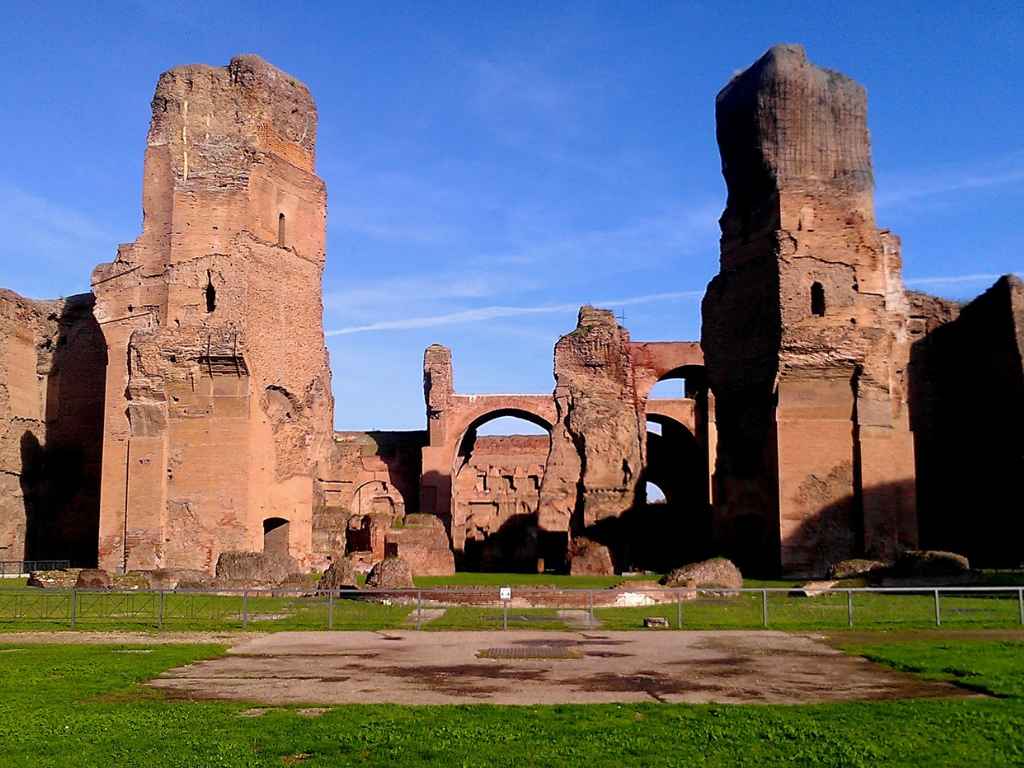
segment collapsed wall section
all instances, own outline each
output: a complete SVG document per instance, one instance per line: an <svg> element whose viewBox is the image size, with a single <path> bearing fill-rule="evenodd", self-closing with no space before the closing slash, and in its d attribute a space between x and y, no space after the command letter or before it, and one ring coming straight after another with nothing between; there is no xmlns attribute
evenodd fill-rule
<svg viewBox="0 0 1024 768"><path fill-rule="evenodd" d="M551 437L551 447L540 492L539 527L548 534L586 535L606 520L615 519L634 506L644 463L645 426L637 398L628 332L617 324L611 311L585 306L580 311L576 329L559 340L555 347L554 359L556 420Z"/></svg>
<svg viewBox="0 0 1024 768"><path fill-rule="evenodd" d="M0 291L0 560L68 560L79 567L96 564L106 348L92 312L93 296L81 295L53 301L31 301L8 291Z"/></svg>
<svg viewBox="0 0 1024 768"><path fill-rule="evenodd" d="M916 542L913 451L906 404L907 326L908 306L901 282L898 238L875 227L865 93L861 86L841 74L813 66L799 46L776 46L722 89L716 101L716 125L729 201L721 219L721 268L704 298L702 341L715 400L718 437L715 534L724 551L750 567L799 573L820 572L828 563L860 552L884 557Z"/></svg>

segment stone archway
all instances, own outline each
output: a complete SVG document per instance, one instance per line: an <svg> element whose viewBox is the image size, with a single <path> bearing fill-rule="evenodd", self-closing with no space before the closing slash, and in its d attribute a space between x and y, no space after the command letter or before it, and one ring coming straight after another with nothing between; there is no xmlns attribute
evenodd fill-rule
<svg viewBox="0 0 1024 768"><path fill-rule="evenodd" d="M550 426L539 418L525 419L502 410L476 418L464 432L453 460L453 475L451 533L453 547L461 567L471 570L510 571L533 571L537 568L538 548L537 516L541 484L550 447ZM477 435L479 428L512 415L513 424L505 424L501 434ZM541 433L523 434L528 425L541 428Z"/></svg>

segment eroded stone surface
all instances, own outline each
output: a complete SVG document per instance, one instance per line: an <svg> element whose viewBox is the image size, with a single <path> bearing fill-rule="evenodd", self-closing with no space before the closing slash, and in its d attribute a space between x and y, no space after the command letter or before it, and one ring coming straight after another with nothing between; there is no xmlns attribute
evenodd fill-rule
<svg viewBox="0 0 1024 768"><path fill-rule="evenodd" d="M908 303L900 277L899 239L875 226L865 93L861 86L841 74L813 66L799 46L776 46L722 89L716 103L717 133L729 195L721 223L721 271L710 283L704 299L702 339L716 410L718 462L714 530L723 552L758 569L819 573L831 562L863 553L884 558L917 542L912 441L908 421L906 372L909 356Z"/></svg>

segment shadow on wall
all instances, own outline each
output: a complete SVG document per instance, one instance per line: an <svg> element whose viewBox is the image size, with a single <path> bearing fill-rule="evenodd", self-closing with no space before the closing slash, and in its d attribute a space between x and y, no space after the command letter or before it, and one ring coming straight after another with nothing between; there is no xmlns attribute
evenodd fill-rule
<svg viewBox="0 0 1024 768"><path fill-rule="evenodd" d="M783 556L783 576L820 577L826 576L831 565L845 559L865 557L872 559L892 560L915 539L917 531L903 531L900 510L905 508L902 500L915 493L915 482L911 479L866 487L860 497L852 494L821 509L814 515L806 519L791 533L782 538L780 545ZM865 520L863 509L872 510L870 520Z"/></svg>
<svg viewBox="0 0 1024 768"><path fill-rule="evenodd" d="M910 415L915 441L921 545L927 548L951 550L967 555L973 565L992 567L1019 567L1024 560L1024 517L1021 513L1020 479L1024 474L1024 372L1019 334L1024 330L1019 301L1024 289L1016 278L1002 277L991 288L962 309L958 318L932 331L912 345L909 372Z"/></svg>
<svg viewBox="0 0 1024 768"><path fill-rule="evenodd" d="M87 294L67 298L58 321L58 332L54 344L46 389L45 439L42 445L34 433L26 432L21 439L22 484L26 513L25 560L66 559L76 566L96 566L98 550L99 508L106 365L106 346L101 330L92 313L94 297Z"/></svg>

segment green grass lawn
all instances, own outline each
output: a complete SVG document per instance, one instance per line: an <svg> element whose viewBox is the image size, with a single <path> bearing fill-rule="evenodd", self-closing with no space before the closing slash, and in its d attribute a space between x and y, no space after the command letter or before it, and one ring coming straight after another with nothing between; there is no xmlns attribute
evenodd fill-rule
<svg viewBox="0 0 1024 768"><path fill-rule="evenodd" d="M172 699L136 684L164 670L223 652L217 646L159 646L143 648L104 646L0 646L0 765L5 767L131 767L376 766L624 766L997 766L1024 765L1024 644L1015 642L914 642L906 644L869 644L850 649L901 668L963 681L1002 698L903 701L800 706L665 705L661 704L505 707L483 706L409 707L372 705L338 707L317 718L302 717L295 708L277 708L260 717L242 717L246 704Z"/></svg>
<svg viewBox="0 0 1024 768"><path fill-rule="evenodd" d="M204 630L247 630L326 629L330 623L337 630L386 629L408 626L414 598L407 605L382 603L367 599L335 599L331 611L326 597L250 593L248 597L167 592L163 595L145 592L129 593L79 592L75 600L75 629ZM555 579L563 578L565 587L604 589L607 581L620 582L620 577L561 577L544 574L459 574L455 577L418 580L420 588L437 592L438 586L483 586L493 589L494 605L490 608L459 606L449 608L445 616L428 624L431 629L492 629L502 625L497 586L511 585L515 597L533 590L543 594ZM809 598L790 596L787 591L793 582L752 582L748 583L782 590L768 593L768 627L791 630L838 630L848 628L851 613L845 592ZM71 629L72 599L71 593L18 586L0 588L0 631ZM918 593L854 593L852 615L855 629L923 628L936 626L934 596L926 590ZM945 593L941 598L941 625L948 628L1014 628L1022 625L1017 590L1001 593ZM757 592L726 596L703 595L696 600L681 600L682 629L747 629L763 627L762 594ZM633 608L595 608L595 616L605 630L640 629L646 616L665 617L673 628L679 626L680 606L671 603ZM565 624L556 617L553 596L547 608L513 609L510 626L540 629L565 629ZM584 598L563 601L565 607L585 607Z"/></svg>

